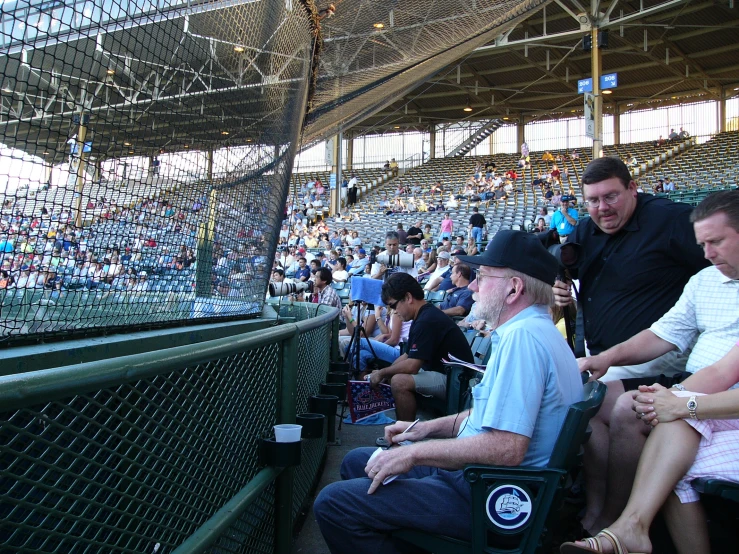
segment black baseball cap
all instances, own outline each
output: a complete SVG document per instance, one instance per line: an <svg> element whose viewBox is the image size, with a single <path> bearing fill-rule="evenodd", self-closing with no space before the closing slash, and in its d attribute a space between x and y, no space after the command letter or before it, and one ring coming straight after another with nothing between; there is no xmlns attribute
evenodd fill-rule
<svg viewBox="0 0 739 554"><path fill-rule="evenodd" d="M496 233L483 254L476 256L457 256L458 260L475 268L482 266L509 268L523 273L550 285L554 285L558 269L558 263L554 256L548 252L536 235L514 230L503 230Z"/></svg>

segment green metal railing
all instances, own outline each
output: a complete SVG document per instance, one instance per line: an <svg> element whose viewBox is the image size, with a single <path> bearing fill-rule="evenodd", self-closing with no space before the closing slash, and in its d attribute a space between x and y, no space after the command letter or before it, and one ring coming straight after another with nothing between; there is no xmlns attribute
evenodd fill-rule
<svg viewBox="0 0 739 554"><path fill-rule="evenodd" d="M0 377L0 552L38 553L141 552L175 552L179 554L202 552L289 552L294 517L308 495L318 473L326 447L326 438L303 441L302 465L294 469L262 468L257 461L257 448L260 438L271 436L273 424L294 421L296 413L307 411L307 402L325 376L334 346L337 310L321 306L315 317L258 331L160 351Z"/></svg>

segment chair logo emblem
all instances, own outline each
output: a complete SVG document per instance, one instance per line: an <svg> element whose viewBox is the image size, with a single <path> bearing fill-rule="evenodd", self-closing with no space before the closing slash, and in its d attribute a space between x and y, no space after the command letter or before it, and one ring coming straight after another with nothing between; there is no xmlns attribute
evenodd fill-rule
<svg viewBox="0 0 739 554"><path fill-rule="evenodd" d="M493 524L502 529L511 530L520 528L527 523L530 518L532 511L532 503L529 495L523 488L513 485L503 485L496 488L489 494L486 504L486 509L488 517Z"/></svg>

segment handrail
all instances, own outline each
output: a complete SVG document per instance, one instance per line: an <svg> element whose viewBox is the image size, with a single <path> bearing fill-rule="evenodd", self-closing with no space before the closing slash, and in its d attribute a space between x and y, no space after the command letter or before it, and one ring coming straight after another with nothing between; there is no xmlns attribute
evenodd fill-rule
<svg viewBox="0 0 739 554"><path fill-rule="evenodd" d="M69 396L115 386L137 379L143 379L183 367L195 365L225 356L232 352L244 351L286 340L298 334L326 324L336 316L337 308L325 308L327 312L297 323L281 325L257 333L253 332L162 350L50 369L4 376L0 376L0 404L4 410L18 409L33 403L48 402Z"/></svg>

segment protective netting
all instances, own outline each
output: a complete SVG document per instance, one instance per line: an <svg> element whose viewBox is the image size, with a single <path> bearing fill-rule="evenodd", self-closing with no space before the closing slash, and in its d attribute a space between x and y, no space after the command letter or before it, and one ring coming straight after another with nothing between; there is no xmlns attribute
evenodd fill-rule
<svg viewBox="0 0 739 554"><path fill-rule="evenodd" d="M90 0L75 2L25 0L0 3L0 193L3 202L0 223L0 337L9 338L64 331L135 326L260 313L307 98L311 72L315 20L302 1Z"/></svg>
<svg viewBox="0 0 739 554"><path fill-rule="evenodd" d="M497 39L504 40L503 34L547 0L466 0L450 1L428 0L378 2L373 0L345 0L335 3L335 14L322 20L321 26L324 43L318 67L318 84L304 132L304 143L328 137L340 130L345 130L393 102L441 70L455 63L478 47ZM318 2L320 8L330 2Z"/></svg>

